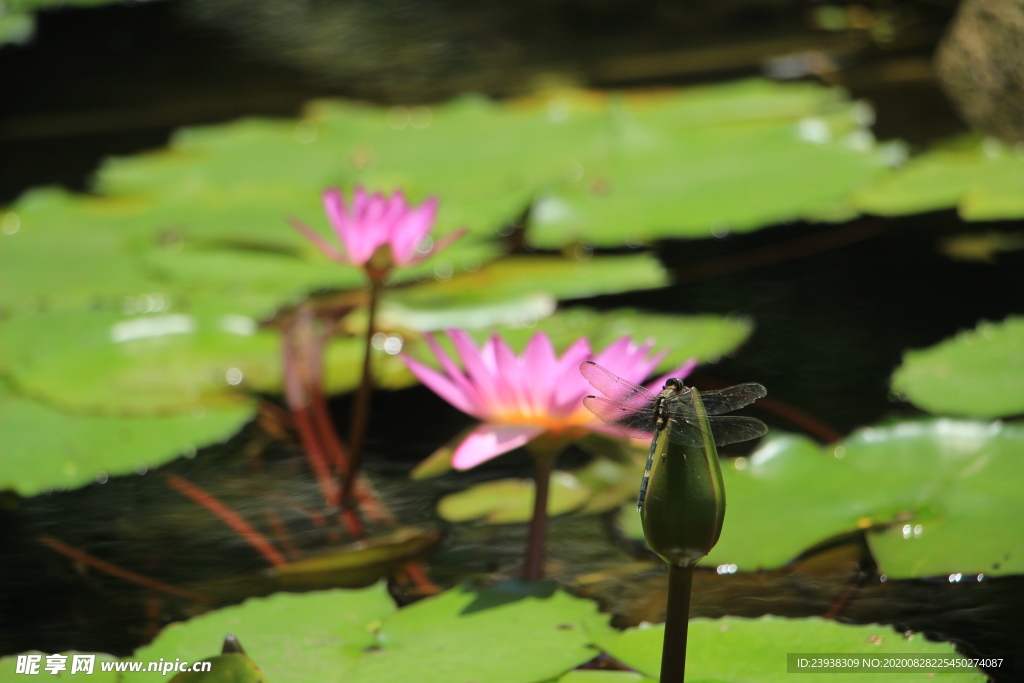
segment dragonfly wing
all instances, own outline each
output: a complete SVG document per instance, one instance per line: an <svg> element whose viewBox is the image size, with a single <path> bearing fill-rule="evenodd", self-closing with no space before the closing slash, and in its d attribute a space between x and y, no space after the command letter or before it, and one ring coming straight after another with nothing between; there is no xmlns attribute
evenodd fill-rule
<svg viewBox="0 0 1024 683"><path fill-rule="evenodd" d="M719 415L737 410L751 404L757 400L766 396L767 392L764 386L756 383L747 383L730 387L717 391L701 392L701 398L705 409L708 415Z"/></svg>
<svg viewBox="0 0 1024 683"><path fill-rule="evenodd" d="M580 371L584 378L595 388L611 400L633 410L651 409L657 397L645 388L617 376L613 373L592 361L585 361L580 366Z"/></svg>
<svg viewBox="0 0 1024 683"><path fill-rule="evenodd" d="M721 446L737 443L757 438L764 435L768 432L768 425L757 419L748 417L730 416L718 417L708 416L715 444ZM702 433L695 421L685 421L678 418L673 418L670 433L670 440L677 444L693 446L700 446Z"/></svg>
<svg viewBox="0 0 1024 683"><path fill-rule="evenodd" d="M757 419L748 417L730 417L715 417L709 419L716 445L722 446L754 439L765 435L768 431L768 426L763 422Z"/></svg>
<svg viewBox="0 0 1024 683"><path fill-rule="evenodd" d="M585 406L599 418L625 436L637 439L649 439L654 431L654 421L653 412L649 410L637 410L623 406L603 398L594 396L587 396L583 401Z"/></svg>

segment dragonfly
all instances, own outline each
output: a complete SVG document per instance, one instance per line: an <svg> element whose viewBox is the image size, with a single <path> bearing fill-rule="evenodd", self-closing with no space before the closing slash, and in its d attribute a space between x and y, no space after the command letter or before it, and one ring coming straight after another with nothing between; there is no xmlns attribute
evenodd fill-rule
<svg viewBox="0 0 1024 683"><path fill-rule="evenodd" d="M584 361L580 367L580 372L594 388L603 393L606 398L591 395L584 398L584 405L594 414L626 437L637 439L652 439L638 498L637 511L642 510L659 438L667 429L669 441L682 445L700 445L704 431L701 426L692 391L680 379L670 378L658 394L618 376L592 361ZM763 436L769 430L765 423L755 418L723 415L751 404L768 393L765 387L756 383L746 383L715 391L701 392L700 396L715 445L722 446L745 441Z"/></svg>

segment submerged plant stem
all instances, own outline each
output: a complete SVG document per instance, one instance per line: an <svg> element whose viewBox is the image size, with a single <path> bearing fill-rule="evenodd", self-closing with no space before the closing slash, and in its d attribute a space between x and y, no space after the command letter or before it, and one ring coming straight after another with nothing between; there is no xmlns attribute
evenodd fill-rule
<svg viewBox="0 0 1024 683"><path fill-rule="evenodd" d="M37 540L52 550L75 561L126 581L147 587L156 591L191 600L208 603L216 602L215 598L207 595L187 590L125 569L106 561L100 559L48 535L39 535Z"/></svg>
<svg viewBox="0 0 1024 683"><path fill-rule="evenodd" d="M683 683L685 676L685 668L689 612L694 566L682 567L669 564L669 587L664 637L660 683Z"/></svg>
<svg viewBox="0 0 1024 683"><path fill-rule="evenodd" d="M350 436L350 449L348 466L342 489L342 504L347 505L361 466L363 446L368 424L373 383L372 370L372 340L376 330L376 319L381 283L371 277L370 288L370 296L368 304L368 320L366 332L362 373L353 408Z"/></svg>
<svg viewBox="0 0 1024 683"><path fill-rule="evenodd" d="M177 475L169 474L165 478L168 485L208 510L219 518L243 538L273 566L279 566L289 563L284 557L267 539L239 515L221 501L197 485Z"/></svg>

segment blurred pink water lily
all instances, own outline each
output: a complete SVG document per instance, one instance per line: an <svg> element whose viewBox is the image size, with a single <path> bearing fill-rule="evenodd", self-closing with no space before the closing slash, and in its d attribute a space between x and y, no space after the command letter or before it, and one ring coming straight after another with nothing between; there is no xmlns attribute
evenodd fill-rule
<svg viewBox="0 0 1024 683"><path fill-rule="evenodd" d="M430 198L416 208L408 204L402 192L398 191L389 197L379 193L369 194L361 187L356 187L351 206L346 205L343 195L339 189L328 189L323 194L323 204L331 226L342 246L342 251L329 244L321 235L293 217L289 222L331 259L341 263L384 271L393 266L405 266L417 263L447 246L465 231L451 233L433 243L429 235L435 220L438 206L437 199Z"/></svg>
<svg viewBox="0 0 1024 683"><path fill-rule="evenodd" d="M594 356L587 338L580 338L559 357L547 335L540 332L531 338L522 354L517 356L499 336L493 334L479 350L467 332L452 329L448 334L462 363L462 369L443 351L430 334L424 336L442 368L441 372L403 354L403 359L409 369L421 382L458 409L481 420L482 424L471 431L455 450L451 464L458 470L468 469L544 435L578 438L591 430L619 436L614 430L595 418L582 404L582 399L593 392L591 385L580 375L578 367L584 360L592 360L620 376L636 383L643 382L666 355L662 353L649 356L653 343L636 344L627 337L621 338ZM667 377L684 377L696 366L696 360L692 360L652 384L659 390Z"/></svg>

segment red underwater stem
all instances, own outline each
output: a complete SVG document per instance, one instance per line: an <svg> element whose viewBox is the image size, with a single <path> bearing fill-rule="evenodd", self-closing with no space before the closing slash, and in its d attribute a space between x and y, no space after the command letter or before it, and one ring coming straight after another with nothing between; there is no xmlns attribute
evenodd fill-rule
<svg viewBox="0 0 1024 683"><path fill-rule="evenodd" d="M171 474L165 477L169 486L207 509L235 531L275 567L289 563L267 539L250 525L244 519L215 497L196 485L179 476Z"/></svg>
<svg viewBox="0 0 1024 683"><path fill-rule="evenodd" d="M123 580L143 586L162 593L200 602L211 603L215 602L214 598L203 594L180 588L146 576L124 569L71 546L55 538L45 535L39 535L37 540L52 550L73 560Z"/></svg>

